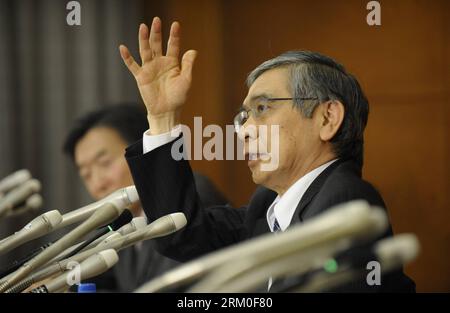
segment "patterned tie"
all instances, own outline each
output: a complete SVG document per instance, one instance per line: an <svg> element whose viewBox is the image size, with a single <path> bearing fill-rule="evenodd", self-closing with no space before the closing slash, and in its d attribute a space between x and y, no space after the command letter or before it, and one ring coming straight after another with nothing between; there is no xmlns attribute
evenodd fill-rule
<svg viewBox="0 0 450 313"><path fill-rule="evenodd" d="M282 231L277 219L275 218L273 225L273 233L277 233L281 231ZM273 281L272 277L270 277L268 283L267 291L270 291L270 289L272 285Z"/></svg>
<svg viewBox="0 0 450 313"><path fill-rule="evenodd" d="M275 219L273 226L273 232L275 232L276 233L281 231L281 228L276 218Z"/></svg>

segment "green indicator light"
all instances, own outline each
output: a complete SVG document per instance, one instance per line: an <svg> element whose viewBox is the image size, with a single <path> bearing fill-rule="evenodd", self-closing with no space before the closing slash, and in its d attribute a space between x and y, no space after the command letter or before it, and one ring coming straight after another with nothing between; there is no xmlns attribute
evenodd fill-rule
<svg viewBox="0 0 450 313"><path fill-rule="evenodd" d="M336 273L338 269L338 265L335 259L330 259L326 261L324 265L324 270L329 273Z"/></svg>

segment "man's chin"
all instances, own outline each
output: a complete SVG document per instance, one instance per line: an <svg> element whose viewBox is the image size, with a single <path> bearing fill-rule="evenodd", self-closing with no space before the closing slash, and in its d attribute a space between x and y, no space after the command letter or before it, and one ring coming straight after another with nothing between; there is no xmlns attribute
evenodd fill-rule
<svg viewBox="0 0 450 313"><path fill-rule="evenodd" d="M262 185L267 179L268 172L261 172L260 169L255 169L253 170L252 171L252 179L254 183L258 185Z"/></svg>

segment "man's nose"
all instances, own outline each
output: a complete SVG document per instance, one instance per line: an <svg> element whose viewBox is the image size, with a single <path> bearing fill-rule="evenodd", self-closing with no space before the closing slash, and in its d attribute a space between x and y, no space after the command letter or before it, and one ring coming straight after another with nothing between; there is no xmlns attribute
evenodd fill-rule
<svg viewBox="0 0 450 313"><path fill-rule="evenodd" d="M258 135L257 127L252 117L250 116L249 118L241 127L238 134L239 139L245 142L256 139Z"/></svg>
<svg viewBox="0 0 450 313"><path fill-rule="evenodd" d="M93 181L92 183L94 196L99 199L100 199L107 195L109 191L109 184L107 179L100 174L96 175L94 175Z"/></svg>

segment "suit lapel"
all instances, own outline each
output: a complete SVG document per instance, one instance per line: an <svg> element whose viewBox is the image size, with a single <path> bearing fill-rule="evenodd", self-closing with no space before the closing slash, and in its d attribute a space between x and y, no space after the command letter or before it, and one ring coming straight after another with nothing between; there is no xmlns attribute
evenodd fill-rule
<svg viewBox="0 0 450 313"><path fill-rule="evenodd" d="M264 214L263 217L256 220L255 225L253 229L253 232L252 237L258 236L266 233L270 232L269 226L268 226L266 217Z"/></svg>
<svg viewBox="0 0 450 313"><path fill-rule="evenodd" d="M307 206L322 187L328 177L337 166L343 162L339 159L333 163L324 170L311 184L308 188L305 193L302 197L297 207L293 217L293 222L302 221L301 217L305 212Z"/></svg>

